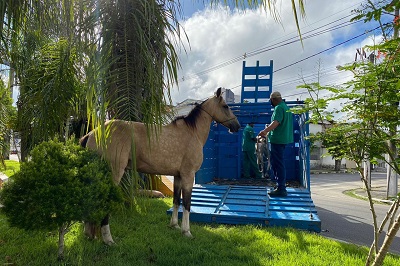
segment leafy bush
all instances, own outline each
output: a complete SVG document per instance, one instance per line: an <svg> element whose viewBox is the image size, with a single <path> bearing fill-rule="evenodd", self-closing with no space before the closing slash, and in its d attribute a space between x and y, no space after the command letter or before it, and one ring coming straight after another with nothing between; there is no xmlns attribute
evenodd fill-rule
<svg viewBox="0 0 400 266"><path fill-rule="evenodd" d="M31 151L31 159L27 162L21 164L21 170L13 176L13 181L6 185L0 195L0 202L4 205L3 210L11 226L29 230L37 230L41 229L48 230L59 229L60 237L62 231L66 232L69 226L75 222L84 220L98 224L118 203L122 202L122 196L119 188L112 182L110 166L95 153L72 143L63 144L57 141L50 141L42 143Z"/></svg>

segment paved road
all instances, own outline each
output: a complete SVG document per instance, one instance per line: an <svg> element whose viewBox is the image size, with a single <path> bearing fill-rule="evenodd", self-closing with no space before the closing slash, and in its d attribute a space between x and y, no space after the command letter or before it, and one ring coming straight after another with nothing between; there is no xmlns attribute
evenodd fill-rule
<svg viewBox="0 0 400 266"><path fill-rule="evenodd" d="M311 192L313 201L317 208L318 214L321 220L321 224L322 230L321 235L339 240L369 247L373 241L373 231L372 215L367 201L344 195L342 191L363 187L358 174L311 174ZM386 181L386 173L373 173L372 182L372 186L384 186ZM378 226L383 219L390 205L374 204L377 214ZM400 233L399 231L391 246L390 252L400 254ZM383 234L381 241L382 242L384 236Z"/></svg>

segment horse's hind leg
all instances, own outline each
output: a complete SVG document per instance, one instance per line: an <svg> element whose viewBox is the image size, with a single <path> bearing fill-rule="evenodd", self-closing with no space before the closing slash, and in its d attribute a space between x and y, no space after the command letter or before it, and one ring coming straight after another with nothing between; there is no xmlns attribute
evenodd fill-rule
<svg viewBox="0 0 400 266"><path fill-rule="evenodd" d="M189 219L191 203L191 198L194 179L194 173L182 177L182 193L183 203L182 201L183 209L182 224L182 228L181 230L184 235L191 238L192 236L190 229Z"/></svg>
<svg viewBox="0 0 400 266"><path fill-rule="evenodd" d="M109 222L109 214L107 214L105 218L101 221L101 233L104 244L111 245L116 243L114 242L110 231Z"/></svg>
<svg viewBox="0 0 400 266"><path fill-rule="evenodd" d="M170 222L170 227L179 229L180 228L178 222L178 212L180 204L181 190L182 189L181 182L181 177L179 176L174 176L174 182L173 201L173 209L172 216Z"/></svg>
<svg viewBox="0 0 400 266"><path fill-rule="evenodd" d="M109 224L109 214L107 214L105 218L101 221L101 233L103 242L108 245L112 245L115 244L115 243L112 237ZM113 180L115 184L119 184L120 181L124 173L125 167L127 165L128 161L128 157L125 158L127 159L122 160L118 169L118 171L114 172L113 179ZM124 167L120 166L124 164Z"/></svg>
<svg viewBox="0 0 400 266"><path fill-rule="evenodd" d="M94 223L86 222L85 220L84 225L84 234L90 239L95 239L96 237L96 225Z"/></svg>

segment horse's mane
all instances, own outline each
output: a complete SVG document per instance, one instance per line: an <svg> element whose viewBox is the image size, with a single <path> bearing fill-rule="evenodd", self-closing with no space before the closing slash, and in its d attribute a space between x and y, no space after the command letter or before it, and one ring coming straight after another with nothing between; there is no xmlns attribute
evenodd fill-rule
<svg viewBox="0 0 400 266"><path fill-rule="evenodd" d="M196 103L195 107L191 110L189 114L176 117L172 122L172 124L176 124L178 120L184 120L185 124L189 127L193 129L197 128L196 127L196 121L199 116L201 112L201 107L204 102L203 102L199 104Z"/></svg>

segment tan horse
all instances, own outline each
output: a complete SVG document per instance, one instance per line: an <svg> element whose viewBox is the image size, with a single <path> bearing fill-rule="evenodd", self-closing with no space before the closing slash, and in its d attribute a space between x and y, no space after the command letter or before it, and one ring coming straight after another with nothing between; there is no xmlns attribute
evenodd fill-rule
<svg viewBox="0 0 400 266"><path fill-rule="evenodd" d="M180 204L180 197L182 192L183 204L183 214L181 228L182 233L186 236L191 237L189 218L192 189L194 182L195 174L199 169L203 161L203 147L207 140L211 124L213 120L223 125L233 132L237 132L241 126L221 95L221 88L218 88L215 96L210 98L198 105L186 116L177 118L171 123L162 127L160 132L156 135L154 130L148 133L145 125L141 123L116 120L106 122L106 128L111 126L105 153L97 147L95 137L96 130L92 131L81 139L81 145L96 150L110 162L115 183L119 184L126 168L130 165L132 157L132 147L135 147L136 171L144 173L174 176L173 212L169 225L174 228L179 228L178 221L178 211ZM101 230L103 241L107 244L112 244L113 240L110 231L107 217L102 221Z"/></svg>

